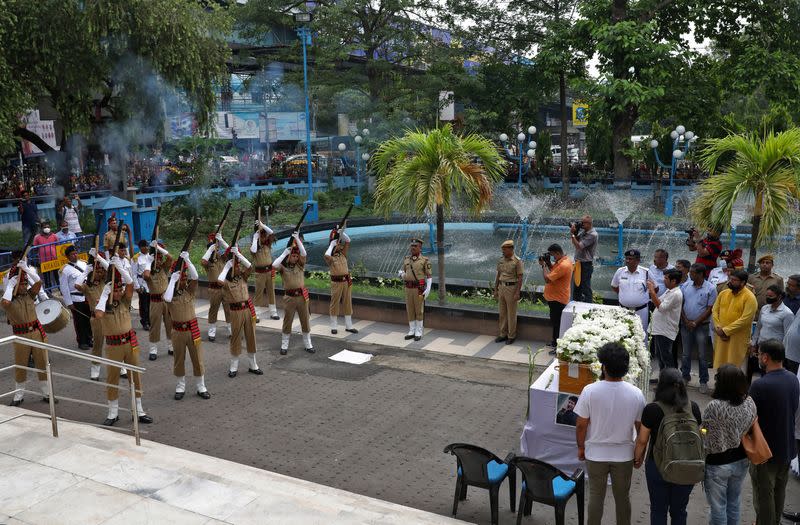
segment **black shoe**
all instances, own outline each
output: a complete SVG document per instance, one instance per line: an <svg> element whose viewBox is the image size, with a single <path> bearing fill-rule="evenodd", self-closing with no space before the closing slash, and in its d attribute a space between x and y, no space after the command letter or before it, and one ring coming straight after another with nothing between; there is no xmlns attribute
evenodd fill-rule
<svg viewBox="0 0 800 525"><path fill-rule="evenodd" d="M515 338L508 338L505 342L506 345L510 345L514 343L515 342Z"/></svg>
<svg viewBox="0 0 800 525"><path fill-rule="evenodd" d="M41 401L44 403L49 403L50 399L49 397L45 396L44 396ZM56 398L54 398L54 404L58 404L59 402L60 401Z"/></svg>
<svg viewBox="0 0 800 525"><path fill-rule="evenodd" d="M197 392L197 395L203 399L205 399L206 400L211 398L211 396L209 392L207 391L203 391L205 392Z"/></svg>
<svg viewBox="0 0 800 525"><path fill-rule="evenodd" d="M13 400L12 398L12 400L9 405L9 406L13 407L17 407L21 405L23 401L23 399L17 400Z"/></svg>
<svg viewBox="0 0 800 525"><path fill-rule="evenodd" d="M507 336L499 336L493 341L496 343L500 343L505 341L508 339Z"/></svg>
<svg viewBox="0 0 800 525"><path fill-rule="evenodd" d="M128 380L129 376L126 374L120 374L120 379Z"/></svg>
<svg viewBox="0 0 800 525"><path fill-rule="evenodd" d="M345 331L350 333L357 334L358 332L358 330L354 328L346 328L346 330Z"/></svg>
<svg viewBox="0 0 800 525"><path fill-rule="evenodd" d="M185 394L184 392L175 392L174 397L175 400L182 400Z"/></svg>
<svg viewBox="0 0 800 525"><path fill-rule="evenodd" d="M280 355L287 355L288 351L288 349L282 348L280 350Z"/></svg>
<svg viewBox="0 0 800 525"><path fill-rule="evenodd" d="M173 355L174 353L175 352L171 349L168 350L168 355Z"/></svg>
<svg viewBox="0 0 800 525"><path fill-rule="evenodd" d="M229 371L228 373L228 377L231 378L235 378L237 375L237 371Z"/></svg>
<svg viewBox="0 0 800 525"><path fill-rule="evenodd" d="M311 348L306 348L305 350L309 353L313 353L311 354L315 353L315 350L312 346Z"/></svg>
<svg viewBox="0 0 800 525"><path fill-rule="evenodd" d="M553 349L548 352L548 353L550 356L554 356L556 355L556 351L557 350Z"/></svg>
<svg viewBox="0 0 800 525"><path fill-rule="evenodd" d="M336 329L331 329L331 333L333 334L337 334L338 332L338 330Z"/></svg>
<svg viewBox="0 0 800 525"><path fill-rule="evenodd" d="M208 336L208 341L210 342L214 342L215 340L215 335L213 338L212 336Z"/></svg>
<svg viewBox="0 0 800 525"><path fill-rule="evenodd" d="M79 349L82 350L90 350L91 348L91 346L87 344L79 344Z"/></svg>
<svg viewBox="0 0 800 525"><path fill-rule="evenodd" d="M157 360L157 354L149 354L149 359L150 361L154 361Z"/></svg>
<svg viewBox="0 0 800 525"><path fill-rule="evenodd" d="M102 424L105 426L113 426L119 419L119 417L114 417L116 418L107 418Z"/></svg>
<svg viewBox="0 0 800 525"><path fill-rule="evenodd" d="M256 316L255 323L260 323L260 319L261 318L257 317Z"/></svg>
<svg viewBox="0 0 800 525"><path fill-rule="evenodd" d="M142 424L149 424L153 423L153 418L147 415L142 415L138 416L138 422Z"/></svg>
<svg viewBox="0 0 800 525"><path fill-rule="evenodd" d="M800 512L783 512L782 514L784 518L790 521L796 523L800 523Z"/></svg>
<svg viewBox="0 0 800 525"><path fill-rule="evenodd" d="M419 341L421 340L421 336L413 336L413 340L415 341Z"/></svg>
<svg viewBox="0 0 800 525"><path fill-rule="evenodd" d="M272 315L271 318L273 320L280 320L280 317L276 314L277 315Z"/></svg>
<svg viewBox="0 0 800 525"><path fill-rule="evenodd" d="M412 334L408 334L403 338L406 340L410 340L415 338L416 337Z"/></svg>
<svg viewBox="0 0 800 525"><path fill-rule="evenodd" d="M248 372L257 375L263 375L263 370L259 368L255 369L248 369Z"/></svg>
<svg viewBox="0 0 800 525"><path fill-rule="evenodd" d="M95 378L90 377L90 380L95 381L99 381L99 377L95 377ZM127 376L126 377L127 379Z"/></svg>

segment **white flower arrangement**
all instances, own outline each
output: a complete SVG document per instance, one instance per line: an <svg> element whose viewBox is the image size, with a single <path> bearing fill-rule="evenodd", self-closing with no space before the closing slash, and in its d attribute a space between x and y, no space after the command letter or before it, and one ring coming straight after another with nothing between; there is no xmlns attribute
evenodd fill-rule
<svg viewBox="0 0 800 525"><path fill-rule="evenodd" d="M607 309L607 308L591 310L574 316L572 325L557 342L557 355L560 360L588 365L596 379L600 376L601 366L597 359L597 352L606 343L619 342L627 349L631 357L628 374L623 378L643 390L647 389L650 373L650 357L645 341L645 334L638 316L622 308Z"/></svg>

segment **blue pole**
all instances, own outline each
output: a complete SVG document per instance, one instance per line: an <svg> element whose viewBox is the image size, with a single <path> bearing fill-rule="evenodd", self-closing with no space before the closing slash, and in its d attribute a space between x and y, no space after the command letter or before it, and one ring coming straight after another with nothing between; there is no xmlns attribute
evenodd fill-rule
<svg viewBox="0 0 800 525"><path fill-rule="evenodd" d="M354 206L361 206L361 193L360 183L361 165L360 146L358 142L356 142L356 193L354 199Z"/></svg>
<svg viewBox="0 0 800 525"><path fill-rule="evenodd" d="M734 225L731 229L730 242L729 248L730 250L734 250L735 249L736 241L736 228Z"/></svg>
<svg viewBox="0 0 800 525"><path fill-rule="evenodd" d="M674 178L677 166L677 160L672 153L671 155L672 159L670 170L670 177L669 186L668 197L667 201L665 205L665 215L669 217L673 216L673 202L674 182ZM673 147L673 152L677 149L680 139L680 135L674 140Z"/></svg>
<svg viewBox="0 0 800 525"><path fill-rule="evenodd" d="M622 223L618 223L618 256L617 258L618 264L622 264L624 262L623 251L624 253L623 240L623 234L624 228Z"/></svg>
<svg viewBox="0 0 800 525"><path fill-rule="evenodd" d="M437 253L437 246L436 244L434 224L432 221L429 221L429 239L431 247L431 253Z"/></svg>
<svg viewBox="0 0 800 525"><path fill-rule="evenodd" d="M518 188L520 192L522 189L522 152L523 142L518 140L519 144L519 154L518 156L519 162Z"/></svg>
<svg viewBox="0 0 800 525"><path fill-rule="evenodd" d="M522 222L522 227L521 236L522 238L520 254L520 258L525 258L528 250L528 228L529 226L527 218L524 218Z"/></svg>
<svg viewBox="0 0 800 525"><path fill-rule="evenodd" d="M309 89L308 82L307 59L307 45L310 39L310 31L308 27L303 26L297 30L302 40L304 85L305 111L306 141L307 165L308 193L308 199L304 204L304 208L310 206L311 208L308 213L307 218L308 221L317 221L319 217L318 208L318 203L314 201L313 188L312 159L311 146Z"/></svg>

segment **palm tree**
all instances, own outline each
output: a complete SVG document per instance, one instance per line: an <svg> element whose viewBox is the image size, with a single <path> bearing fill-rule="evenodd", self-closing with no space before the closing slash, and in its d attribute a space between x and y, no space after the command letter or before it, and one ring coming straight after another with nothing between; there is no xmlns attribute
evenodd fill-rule
<svg viewBox="0 0 800 525"><path fill-rule="evenodd" d="M439 304L445 304L446 299L444 249L444 215L450 213L454 198L461 198L476 216L484 209L492 199L494 184L503 179L506 164L494 142L473 133L464 137L454 133L450 124L428 132L418 131L409 131L403 136L385 141L380 145L371 162L378 178L375 196L375 211L386 216L397 210L412 212L419 216L436 213L439 286Z"/></svg>
<svg viewBox="0 0 800 525"><path fill-rule="evenodd" d="M692 214L699 225L727 229L730 225L733 206L737 200L745 200L753 203L752 226L748 271L755 271L756 250L783 230L792 212L793 204L800 196L800 127L776 134L771 131L761 136L755 134L733 135L707 141L700 155L702 164L711 175L698 186L698 194L691 207Z"/></svg>

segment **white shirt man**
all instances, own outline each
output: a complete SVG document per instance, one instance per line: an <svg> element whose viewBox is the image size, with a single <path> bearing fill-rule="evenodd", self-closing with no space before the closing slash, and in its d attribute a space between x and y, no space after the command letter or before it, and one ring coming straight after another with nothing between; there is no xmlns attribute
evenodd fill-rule
<svg viewBox="0 0 800 525"><path fill-rule="evenodd" d="M667 271L675 268L674 266L668 263L668 251L661 249L657 249L654 254L654 262L649 266L648 271L650 280L654 281L657 288L657 293L659 297L667 291L664 283L664 273Z"/></svg>
<svg viewBox="0 0 800 525"><path fill-rule="evenodd" d="M727 257L719 259L718 266L712 269L709 274L708 280L715 288L720 283L728 281L728 276L725 272L727 265Z"/></svg>
<svg viewBox="0 0 800 525"><path fill-rule="evenodd" d="M655 306L650 327L650 333L653 339L653 344L656 356L659 361L661 370L667 367L674 367L675 359L672 353L673 342L677 337L683 303L683 295L679 285L683 275L677 270L671 270L665 273L665 285L667 290L660 298L657 294L654 281L648 281L648 292Z"/></svg>
<svg viewBox="0 0 800 525"><path fill-rule="evenodd" d="M639 265L640 259L640 251L631 249L625 252L625 266L618 269L613 276L611 284L612 288L618 295L620 305L636 313L639 317L642 323L643 330L647 333L649 317L649 296L646 283L649 277L649 271Z"/></svg>
<svg viewBox="0 0 800 525"><path fill-rule="evenodd" d="M75 285L79 278L83 277L87 269L86 263L78 259L78 252L74 245L70 245L64 250L69 262L61 269L60 289L64 303L71 311L79 349L86 350L91 348L92 331L89 320L91 313L83 293L77 290Z"/></svg>

